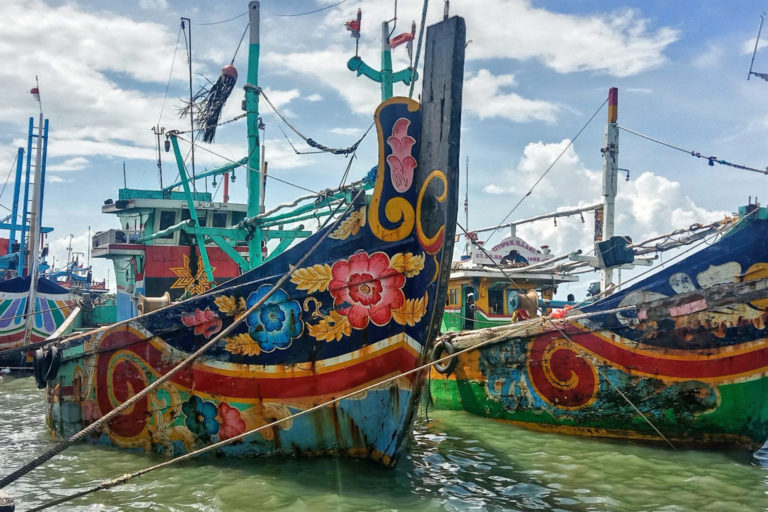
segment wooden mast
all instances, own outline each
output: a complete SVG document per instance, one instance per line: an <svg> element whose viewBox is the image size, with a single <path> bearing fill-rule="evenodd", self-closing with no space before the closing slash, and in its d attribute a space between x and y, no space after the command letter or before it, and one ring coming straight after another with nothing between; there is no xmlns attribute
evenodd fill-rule
<svg viewBox="0 0 768 512"><path fill-rule="evenodd" d="M603 208L603 240L609 240L614 234L615 198L617 194L618 164L618 127L617 123L618 103L618 89L614 87L609 89L608 106L608 121L605 133L605 145L602 150L604 159L603 174L603 195L604 199ZM601 268L601 291L605 291L612 283L613 273L612 268Z"/></svg>

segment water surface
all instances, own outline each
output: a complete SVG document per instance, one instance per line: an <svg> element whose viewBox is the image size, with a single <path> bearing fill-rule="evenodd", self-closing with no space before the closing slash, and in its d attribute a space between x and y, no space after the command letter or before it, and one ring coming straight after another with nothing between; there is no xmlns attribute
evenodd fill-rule
<svg viewBox="0 0 768 512"><path fill-rule="evenodd" d="M680 450L532 432L460 412L421 410L406 452L395 470L383 469L369 462L333 458L288 460L253 459L239 460L210 458L187 462L146 475L123 485L76 500L51 510L88 511L158 510L167 511L327 511L531 511L737 511L768 510L768 453ZM97 485L102 481L161 462L164 458L81 444L72 447L5 489L17 500L17 511ZM35 389L33 379L0 376L0 475L5 475L54 445L44 421L46 407L42 391Z"/></svg>

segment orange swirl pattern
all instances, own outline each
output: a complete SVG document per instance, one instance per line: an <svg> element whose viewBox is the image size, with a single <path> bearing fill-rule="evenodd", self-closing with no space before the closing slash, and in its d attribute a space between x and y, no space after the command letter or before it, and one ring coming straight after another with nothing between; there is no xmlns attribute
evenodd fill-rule
<svg viewBox="0 0 768 512"><path fill-rule="evenodd" d="M542 399L551 405L562 408L576 409L588 406L596 399L599 381L597 372L594 366L577 351L573 349L568 341L557 336L558 333L550 333L535 338L530 346L527 366L530 380L535 390Z"/></svg>

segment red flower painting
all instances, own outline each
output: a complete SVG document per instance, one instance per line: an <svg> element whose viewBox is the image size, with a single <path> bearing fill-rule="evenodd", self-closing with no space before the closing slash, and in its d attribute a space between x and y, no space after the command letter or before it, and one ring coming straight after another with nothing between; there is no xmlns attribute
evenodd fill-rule
<svg viewBox="0 0 768 512"><path fill-rule="evenodd" d="M358 329L366 328L370 319L375 325L385 325L392 319L392 311L400 308L406 299L401 288L405 282L405 276L391 267L389 258L384 252L377 252L370 255L363 253L354 254L349 259L336 262L331 269L332 279L329 286L329 290L334 299L334 306L339 313L347 317L352 327Z"/></svg>
<svg viewBox="0 0 768 512"><path fill-rule="evenodd" d="M220 331L223 325L222 321L214 311L207 307L204 311L197 308L194 312L181 314L181 319L183 324L188 327L194 327L194 335L202 335L208 339Z"/></svg>
<svg viewBox="0 0 768 512"><path fill-rule="evenodd" d="M241 434L246 431L246 423L242 418L240 412L237 408L231 407L226 403L222 402L218 404L218 416L220 419L220 429L218 433L220 440L226 440Z"/></svg>

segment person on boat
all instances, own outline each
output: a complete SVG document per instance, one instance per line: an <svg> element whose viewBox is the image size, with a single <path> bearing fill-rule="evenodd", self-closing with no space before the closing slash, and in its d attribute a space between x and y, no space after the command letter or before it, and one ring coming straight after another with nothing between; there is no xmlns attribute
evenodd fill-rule
<svg viewBox="0 0 768 512"><path fill-rule="evenodd" d="M468 292L466 298L466 303L464 325L464 330L470 330L474 329L475 308L474 297L474 292Z"/></svg>

